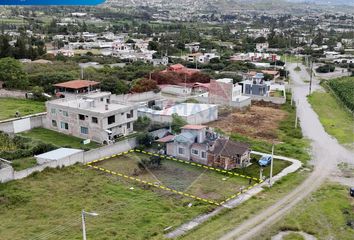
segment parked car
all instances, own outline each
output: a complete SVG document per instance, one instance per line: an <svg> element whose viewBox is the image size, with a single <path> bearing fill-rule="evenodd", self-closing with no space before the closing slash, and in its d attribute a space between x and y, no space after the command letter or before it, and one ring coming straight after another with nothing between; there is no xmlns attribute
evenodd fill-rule
<svg viewBox="0 0 354 240"><path fill-rule="evenodd" d="M352 188L351 187L349 191L350 195L350 196L354 197L354 187L353 187Z"/></svg>
<svg viewBox="0 0 354 240"><path fill-rule="evenodd" d="M259 161L260 162L258 162L261 167L264 167L270 165L272 160L272 156L268 155L263 155Z"/></svg>

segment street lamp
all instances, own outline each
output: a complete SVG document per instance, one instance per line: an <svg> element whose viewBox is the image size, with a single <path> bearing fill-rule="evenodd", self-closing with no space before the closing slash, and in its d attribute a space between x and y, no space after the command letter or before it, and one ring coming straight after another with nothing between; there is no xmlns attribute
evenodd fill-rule
<svg viewBox="0 0 354 240"><path fill-rule="evenodd" d="M87 215L92 216L96 216L100 215L94 212L85 212L85 210L82 210L82 226L83 236L83 240L84 240L88 239L86 237L86 231L85 220L85 216Z"/></svg>

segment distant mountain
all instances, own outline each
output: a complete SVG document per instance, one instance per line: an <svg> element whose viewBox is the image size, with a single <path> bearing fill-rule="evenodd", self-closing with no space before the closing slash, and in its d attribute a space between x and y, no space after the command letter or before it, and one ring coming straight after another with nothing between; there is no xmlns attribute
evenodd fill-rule
<svg viewBox="0 0 354 240"><path fill-rule="evenodd" d="M322 5L340 6L348 5L349 6L354 6L354 0L287 0L288 2L299 3L312 3Z"/></svg>

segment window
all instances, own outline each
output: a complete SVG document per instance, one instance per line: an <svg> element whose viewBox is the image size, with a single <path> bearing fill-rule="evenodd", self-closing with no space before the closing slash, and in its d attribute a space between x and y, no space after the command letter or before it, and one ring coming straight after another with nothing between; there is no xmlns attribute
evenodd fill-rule
<svg viewBox="0 0 354 240"><path fill-rule="evenodd" d="M127 123L127 128L130 129L131 127L131 123L129 123L131 122Z"/></svg>
<svg viewBox="0 0 354 240"><path fill-rule="evenodd" d="M201 152L201 157L204 158L206 158L206 152L204 151Z"/></svg>
<svg viewBox="0 0 354 240"><path fill-rule="evenodd" d="M52 108L51 111L52 114L56 114L56 109L54 108Z"/></svg>
<svg viewBox="0 0 354 240"><path fill-rule="evenodd" d="M79 119L81 120L85 120L85 115L79 114Z"/></svg>
<svg viewBox="0 0 354 240"><path fill-rule="evenodd" d="M57 127L57 123L56 120L52 120L52 125L53 127Z"/></svg>
<svg viewBox="0 0 354 240"><path fill-rule="evenodd" d="M63 113L63 116L68 117L68 112L66 111L61 112Z"/></svg>
<svg viewBox="0 0 354 240"><path fill-rule="evenodd" d="M103 102L104 98L100 98L100 101Z"/></svg>
<svg viewBox="0 0 354 240"><path fill-rule="evenodd" d="M83 127L81 126L80 130L82 134L88 134L89 131L87 127Z"/></svg>
<svg viewBox="0 0 354 240"><path fill-rule="evenodd" d="M96 123L97 125L98 121L98 118L96 117L92 117L92 123Z"/></svg>
<svg viewBox="0 0 354 240"><path fill-rule="evenodd" d="M178 150L178 154L183 155L184 155L184 151L185 149L181 147L179 147Z"/></svg>
<svg viewBox="0 0 354 240"><path fill-rule="evenodd" d="M111 123L115 123L115 115L111 116L109 116L108 119L108 125L113 124Z"/></svg>
<svg viewBox="0 0 354 240"><path fill-rule="evenodd" d="M197 155L199 155L199 151L195 149L192 149L192 154Z"/></svg>
<svg viewBox="0 0 354 240"><path fill-rule="evenodd" d="M133 110L132 110L128 113L127 114L127 118L133 118Z"/></svg>
<svg viewBox="0 0 354 240"><path fill-rule="evenodd" d="M68 130L69 128L68 123L64 122L61 122L61 128L64 129Z"/></svg>

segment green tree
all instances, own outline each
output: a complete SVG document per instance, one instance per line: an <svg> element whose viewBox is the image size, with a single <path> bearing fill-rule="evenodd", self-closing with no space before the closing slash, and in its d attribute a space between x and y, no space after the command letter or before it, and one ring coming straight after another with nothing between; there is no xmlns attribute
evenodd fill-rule
<svg viewBox="0 0 354 240"><path fill-rule="evenodd" d="M187 124L187 122L180 116L176 113L175 113L173 114L172 115L172 120L171 127L173 132L175 133L179 133L181 132L181 128Z"/></svg>
<svg viewBox="0 0 354 240"><path fill-rule="evenodd" d="M128 92L129 90L129 88L127 84L126 84L122 81L111 77L108 77L103 80L100 85L102 91L109 91L114 94L124 94Z"/></svg>
<svg viewBox="0 0 354 240"><path fill-rule="evenodd" d="M24 89L29 85L26 73L24 72L22 67L20 63L16 60L12 58L6 57L8 58L4 58L0 59L0 81L4 82L6 87L8 88L17 89Z"/></svg>
<svg viewBox="0 0 354 240"><path fill-rule="evenodd" d="M149 126L151 122L151 119L146 116L139 116L137 120L136 121L135 123L134 121L134 130L137 131L143 131L147 130L147 129Z"/></svg>
<svg viewBox="0 0 354 240"><path fill-rule="evenodd" d="M159 47L159 46L158 42L154 41L149 41L148 45L148 49L151 50L157 51Z"/></svg>
<svg viewBox="0 0 354 240"><path fill-rule="evenodd" d="M137 142L140 146L147 147L151 147L154 140L152 135L146 132L143 132L139 134L136 138Z"/></svg>
<svg viewBox="0 0 354 240"><path fill-rule="evenodd" d="M44 91L43 87L37 86L36 86L32 88L32 92L34 99L39 100L44 100L45 98L43 96Z"/></svg>

